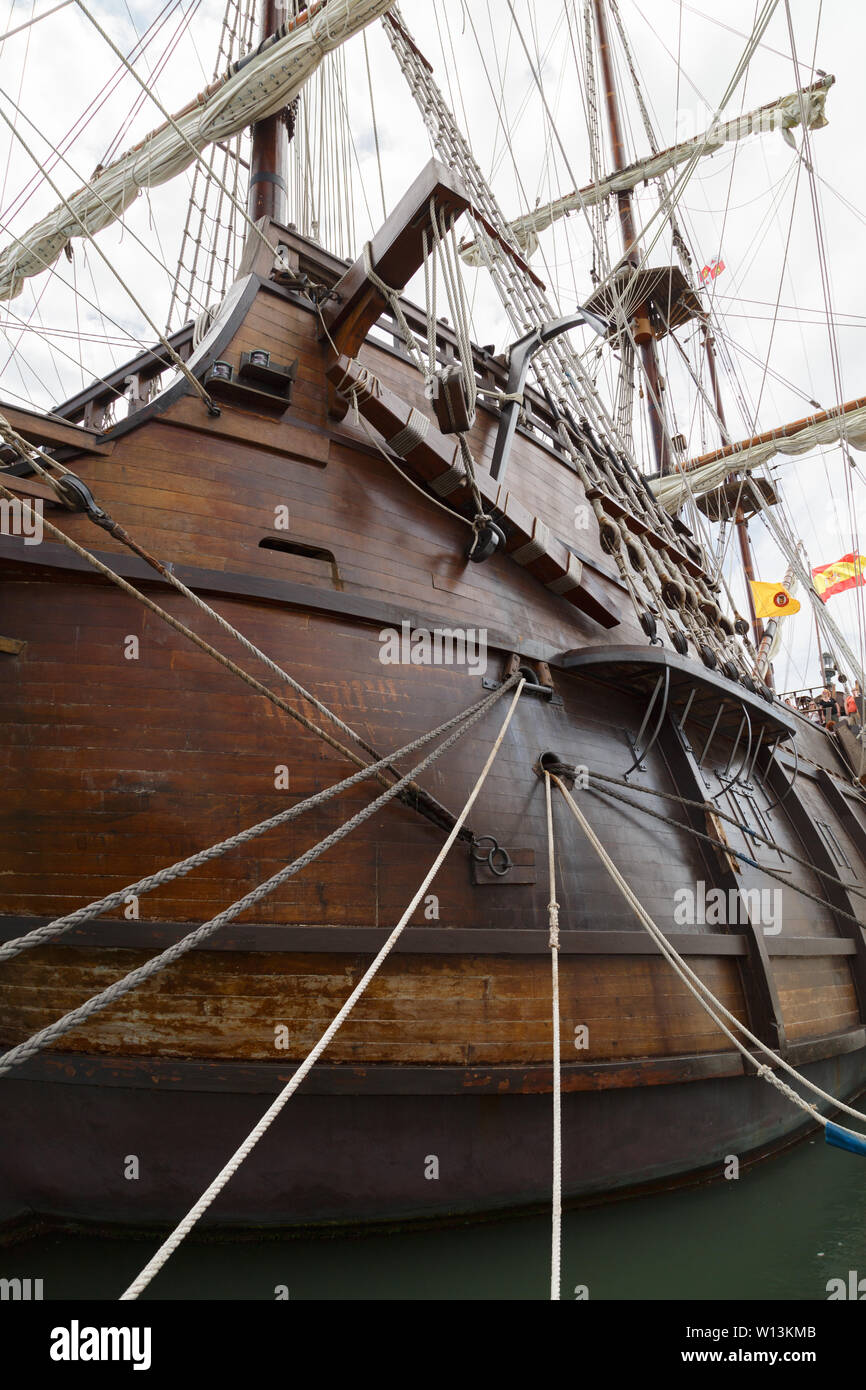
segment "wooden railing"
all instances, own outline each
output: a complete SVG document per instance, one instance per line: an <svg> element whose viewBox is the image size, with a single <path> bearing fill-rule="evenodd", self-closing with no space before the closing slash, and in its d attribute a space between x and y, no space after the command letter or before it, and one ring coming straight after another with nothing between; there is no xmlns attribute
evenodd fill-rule
<svg viewBox="0 0 866 1390"><path fill-rule="evenodd" d="M94 431L101 432L111 428L117 422L116 411L119 401L127 402L128 413L134 413L148 403L162 388L162 378L175 370L165 349L158 345L139 354L136 358L100 379L58 407L54 413ZM167 340L184 361L192 354L194 325L190 323L170 335Z"/></svg>
<svg viewBox="0 0 866 1390"><path fill-rule="evenodd" d="M162 378L173 370L165 350L157 345L92 384L59 406L54 413L97 432L107 431L124 416L116 414L121 400L126 404L126 414L132 414L147 404L162 388ZM349 264L303 238L292 234L289 239L293 251L298 255L300 273L332 289L348 268ZM521 428L564 459L557 435L556 420L543 395L533 387L526 387ZM491 347L474 347L474 367L479 386L489 390L506 390L508 370L506 356L497 356ZM384 313L367 340L411 361L395 317L388 312ZM458 359L458 341L451 327L439 319L436 331L436 357L439 367ZM425 357L427 350L427 317L421 307L401 298L402 309ZM192 354L194 325L190 322L167 339L185 361ZM495 411L495 401L488 402Z"/></svg>

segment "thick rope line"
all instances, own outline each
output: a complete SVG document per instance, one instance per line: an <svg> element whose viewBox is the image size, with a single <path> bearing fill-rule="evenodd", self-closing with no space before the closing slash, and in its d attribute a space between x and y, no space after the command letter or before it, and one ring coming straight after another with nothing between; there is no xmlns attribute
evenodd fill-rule
<svg viewBox="0 0 866 1390"><path fill-rule="evenodd" d="M159 870L123 888L0 946L0 962L14 958L25 950L44 945L80 925L124 905L130 896L140 897L243 845L277 827L287 824L375 774L377 770L412 753L490 704L488 696L474 705L385 758L287 809L183 860Z"/></svg>
<svg viewBox="0 0 866 1390"><path fill-rule="evenodd" d="M210 148L201 163L196 163L166 323L167 334L185 290L186 302L178 317L180 326L192 315L196 284L202 285L201 299L205 305L211 304L220 267L219 232L225 232L225 255L222 261L222 284L218 291L221 302L227 291L229 278L233 277L237 246L241 234L238 223L240 136L235 136ZM252 49L256 7L247 4L243 14L239 0L226 0L216 62L212 74L213 83L217 82L221 74ZM233 185L231 195L234 206L230 206L224 223L222 219L223 193L217 201L210 250L205 251L207 212L219 151L223 157L223 179L227 180L231 161ZM200 203L195 202L202 170L205 170ZM199 212L198 229L194 234L192 227L195 210ZM191 253L192 265L186 265L186 256ZM188 276L186 287L182 284L184 273ZM205 269L198 269L202 255Z"/></svg>
<svg viewBox="0 0 866 1390"><path fill-rule="evenodd" d="M417 765L410 773L317 844L233 904L165 950L25 1041L0 1056L0 1077L58 1040L78 1025L111 1005L206 940L249 908L253 907L368 820L388 804L411 779L421 773L458 741L515 682L516 676L500 688L442 744ZM453 828L446 847L457 837L465 815ZM521 677L518 694L525 682Z"/></svg>
<svg viewBox="0 0 866 1390"><path fill-rule="evenodd" d="M471 211L479 255L492 277L507 316L518 336L556 317L545 291L522 266L520 270L502 247L512 247L509 226L481 170L433 78L409 38L396 4L385 18L386 33L421 112L438 156L464 177L480 215L498 231L499 243ZM533 370L552 403L556 400L579 419L591 418L603 444L596 460L587 458L583 467L579 449L566 449L587 487L599 486L613 497L629 497L636 478L620 474L615 455L629 456L615 425L580 357L563 337L545 345L533 360ZM699 608L683 613L683 620L696 641L709 643L717 654L729 655L726 645L719 643L714 616ZM660 587L671 585L664 564L653 550L643 554L648 566L641 564L640 586L647 591L647 603L658 602ZM667 512L639 488L627 504L648 517L675 545L679 544ZM643 549L640 542L623 536L621 524L614 526L598 499L593 504L600 527L617 535L615 554L619 567L623 566L622 545L627 538L629 554ZM660 606L663 624L673 642L673 626L665 604ZM715 602L701 579L696 587L714 608ZM738 647L731 641L730 656L743 663ZM538 82L538 74L530 58L530 65Z"/></svg>
<svg viewBox="0 0 866 1390"><path fill-rule="evenodd" d="M297 1090L320 1056L324 1052L395 946L405 927L456 840L458 831L479 794L502 743L521 695L524 683L521 679L491 751L454 828L394 930L331 1023L260 1120L199 1199L121 1296L121 1302L137 1299L227 1184Z"/></svg>
<svg viewBox="0 0 866 1390"><path fill-rule="evenodd" d="M381 761L378 751L323 703L309 692L199 596L187 587L174 573L134 540L126 530L99 508L97 518L89 513L91 519L142 559L165 580L191 601L306 701L333 722L375 760ZM131 595L147 606L165 621L307 729L317 735L359 767L367 766L363 760L294 709L267 687L257 681L132 586L118 576L49 522L43 520L43 525ZM0 435L20 451L54 489L62 503L68 507L69 501L52 477L38 463L37 456L67 475L70 471L35 446L29 446L0 413ZM430 809L451 819L451 813L421 788L413 786L410 790ZM391 785L381 769L376 775L382 786ZM385 767L396 777L399 773L384 760ZM0 494L15 499L0 484Z"/></svg>
<svg viewBox="0 0 866 1390"><path fill-rule="evenodd" d="M374 269L372 257L372 246L369 241L364 244L363 251L364 268L366 277L387 303L398 325L406 347L421 374L427 379L427 368L418 341L407 320L403 310L399 293L385 282Z"/></svg>
<svg viewBox="0 0 866 1390"><path fill-rule="evenodd" d="M309 730L316 733L360 766L362 760L297 711L279 696L258 681L200 637L179 620L175 618L48 520L43 518L43 527L105 577L130 596L134 598L166 623L232 672ZM15 497L0 482L0 495L16 501ZM170 572L166 570L166 577L170 577Z"/></svg>
<svg viewBox="0 0 866 1390"><path fill-rule="evenodd" d="M742 1056L757 1069L756 1074L777 1089L819 1124L826 1127L827 1119L810 1103L800 1096L776 1076L772 1068L780 1068L835 1109L843 1111L859 1121L866 1123L866 1115L826 1092L799 1072L755 1035L732 1013L728 1010L674 948L646 911L622 875L564 785L555 774L551 774L572 812L607 871L637 917L690 992ZM723 1022L724 1017L773 1065L759 1064L751 1053ZM866 1144L866 1135L858 1137Z"/></svg>
<svg viewBox="0 0 866 1390"><path fill-rule="evenodd" d="M385 768L397 778L398 772L386 760L382 760L378 751L327 706L313 695L198 595L190 589L168 568L136 542L125 529L106 515L95 521L135 553L226 632L270 671L284 681L302 698L335 724L376 761L383 761ZM359 766L366 766L361 759L315 724L308 722L305 726L329 743L334 749L343 753ZM453 820L451 814L429 793L413 784L409 789L428 809ZM383 770L375 775L383 786L391 785ZM269 688L256 684L255 688L262 692Z"/></svg>
<svg viewBox="0 0 866 1390"><path fill-rule="evenodd" d="M29 20L20 24L15 28L7 31L0 36L0 43L6 42L5 40L50 16L70 4L73 0L61 0L60 4L56 4L53 8L34 16Z"/></svg>
<svg viewBox="0 0 866 1390"><path fill-rule="evenodd" d="M12 108L18 118L27 122L31 129L37 132L48 146L49 151L55 158L55 164L60 163L77 179L83 183L87 181L75 168L62 150L52 143L48 137L26 114L7 92L0 87L0 94ZM129 226L125 224L125 231L154 263L158 269L170 275L171 271L146 241ZM98 202L113 215L111 205L102 195L96 187L93 191ZM199 301L199 309L205 308ZM190 18L192 12L188 11Z"/></svg>
<svg viewBox="0 0 866 1390"><path fill-rule="evenodd" d="M560 1008L558 959L559 949L559 905L556 898L554 827L551 797L551 774L545 770L545 789L548 843L549 914L551 961L553 1056L553 1159L551 1267L550 1301L559 1301L561 1288L562 1165L561 1076Z"/></svg>
<svg viewBox="0 0 866 1390"><path fill-rule="evenodd" d="M55 479L42 462L52 467L62 476L71 472L60 461L52 458L41 449L25 440L14 428L6 417L0 412L0 438L14 449L44 480L55 492L59 500L68 507L68 501L64 499Z"/></svg>

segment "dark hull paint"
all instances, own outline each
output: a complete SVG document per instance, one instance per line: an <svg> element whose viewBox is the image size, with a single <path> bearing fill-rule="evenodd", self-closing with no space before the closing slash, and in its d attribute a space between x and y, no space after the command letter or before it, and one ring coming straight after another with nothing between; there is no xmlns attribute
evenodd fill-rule
<svg viewBox="0 0 866 1390"><path fill-rule="evenodd" d="M539 1206L549 1201L551 1182L551 1100L549 1095L298 1095L293 1099L205 1217L203 1224L214 1230L287 1229L346 1224L437 1220ZM35 1216L55 1225L123 1226L141 1229L174 1225L195 1201L268 1106L266 1094L50 1083L18 1079L3 1089L0 1222L9 1234ZM803 1114L764 1081L744 1077L563 1095L563 1192L566 1199L599 1199L654 1184L673 1186L694 1176L721 1177L728 1157L765 1156L804 1132ZM835 1095L849 1097L866 1087L866 1048L803 1067L804 1074ZM123 1177L130 1155L140 1160L138 1181ZM424 1178L432 1155L439 1161L439 1179Z"/></svg>

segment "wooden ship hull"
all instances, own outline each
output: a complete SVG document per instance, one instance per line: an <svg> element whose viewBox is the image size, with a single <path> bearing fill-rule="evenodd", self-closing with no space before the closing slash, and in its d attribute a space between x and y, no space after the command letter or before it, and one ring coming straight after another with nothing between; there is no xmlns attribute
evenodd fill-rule
<svg viewBox="0 0 866 1390"><path fill-rule="evenodd" d="M291 275L275 281L267 252L253 242L232 296L192 360L203 375L219 360L234 368L216 418L179 381L103 432L106 385L96 385L52 419L13 414L16 429L58 452L132 535L383 754L469 707L520 664L531 680L470 820L476 836L493 836L511 860L501 876L458 841L394 953L293 1101L210 1212L209 1224L236 1229L448 1217L535 1205L549 1199L552 1081L547 852L542 756L700 802L709 796L835 880L831 882L727 824L727 854L720 821L661 797L630 794L636 810L595 789L580 802L640 900L716 996L767 1044L840 1099L866 1087L866 965L863 900L845 889L866 882L866 806L839 749L825 732L702 664L649 645L597 530L572 527L585 490L559 449L545 400L533 392L514 440L507 492L489 476L500 412L482 407L469 437L482 489L535 543L468 565L466 527L420 494L384 459L352 409L335 410L332 348L299 280L347 284L351 269L274 223ZM10 1231L34 1216L60 1223L172 1225L208 1183L323 1031L403 911L443 843L443 827L398 801L197 950L10 1073L0 1088L0 1219ZM352 766L54 541L1 537L3 763L0 936L5 941L252 824L348 775ZM801 1132L803 1115L754 1074L659 955L578 827L557 808L565 1198L589 1198L722 1171L726 1156L766 1153ZM140 900L138 917L114 913L3 964L0 974L0 1042L14 1046L210 917L311 846L373 797L369 784ZM45 516L217 646L231 645L178 592L86 517L52 505L46 489ZM674 922L677 891L694 885L782 892L782 924ZM382 664L382 633L458 628L487 633L487 666ZM462 808L502 720L500 702L420 780L445 808ZM359 350L389 401L426 411L422 380L381 324ZM243 353L297 366L290 404L240 381ZM428 446L401 465L418 477L455 443L431 427ZM722 789L744 756L737 734L747 708L756 758L727 799ZM502 388L503 364L479 352L477 372ZM145 382L164 366L154 358L124 370ZM455 353L454 336L438 325L441 356ZM40 484L21 476L21 495L40 496ZM290 530L274 527L287 506Z"/></svg>

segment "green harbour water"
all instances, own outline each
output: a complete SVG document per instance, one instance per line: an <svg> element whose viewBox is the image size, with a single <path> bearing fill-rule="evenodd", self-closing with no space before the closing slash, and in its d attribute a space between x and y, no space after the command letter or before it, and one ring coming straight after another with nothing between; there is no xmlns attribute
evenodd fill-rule
<svg viewBox="0 0 866 1390"><path fill-rule="evenodd" d="M563 1221L563 1299L576 1299L575 1290L585 1286L590 1300L828 1300L828 1280L863 1281L861 1296L866 1300L866 1159L827 1146L818 1134L742 1173L740 1178L566 1211ZM232 1241L186 1241L142 1297L164 1300L275 1300L277 1288L287 1289L289 1300L545 1300L549 1297L550 1217L540 1214L433 1229L429 1228L374 1235ZM42 1278L44 1300L116 1299L154 1251L158 1242L48 1234L0 1249L0 1277Z"/></svg>

